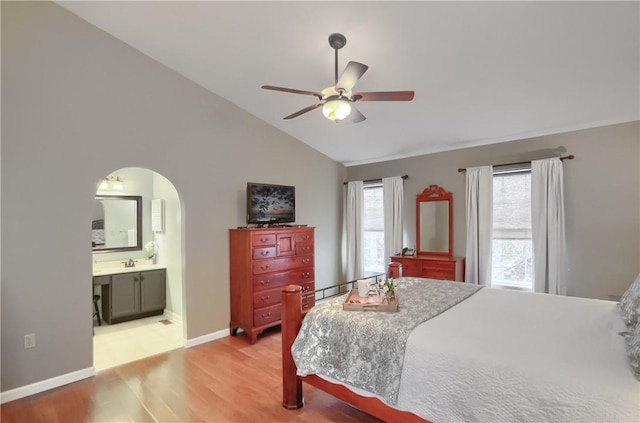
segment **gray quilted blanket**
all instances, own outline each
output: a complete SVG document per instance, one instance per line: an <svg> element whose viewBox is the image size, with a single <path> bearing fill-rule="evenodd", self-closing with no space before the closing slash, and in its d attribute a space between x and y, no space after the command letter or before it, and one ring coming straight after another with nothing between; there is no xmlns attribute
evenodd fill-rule
<svg viewBox="0 0 640 423"><path fill-rule="evenodd" d="M399 304L399 312L343 311L342 306L346 295L317 304L305 317L300 331L292 347L292 353L299 375L315 374L325 376L375 394L391 406L396 404L402 369L406 342L411 331L420 324L441 313L477 292L482 287L463 283L414 278L398 278L396 291Z"/></svg>

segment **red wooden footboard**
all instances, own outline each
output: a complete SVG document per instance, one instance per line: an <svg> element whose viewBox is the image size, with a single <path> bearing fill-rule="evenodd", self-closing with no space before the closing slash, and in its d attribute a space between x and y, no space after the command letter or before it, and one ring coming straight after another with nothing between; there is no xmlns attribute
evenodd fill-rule
<svg viewBox="0 0 640 423"><path fill-rule="evenodd" d="M328 393L333 396L375 417L387 422L417 422L424 423L429 423L412 413L397 410L388 406L377 398L360 396L342 385L334 384L314 375L301 377L296 374L297 370L291 354L291 347L300 329L302 322L302 287L294 285L290 285L283 288L282 293L282 358L283 380L283 406L288 409L297 409L303 406L302 381Z"/></svg>

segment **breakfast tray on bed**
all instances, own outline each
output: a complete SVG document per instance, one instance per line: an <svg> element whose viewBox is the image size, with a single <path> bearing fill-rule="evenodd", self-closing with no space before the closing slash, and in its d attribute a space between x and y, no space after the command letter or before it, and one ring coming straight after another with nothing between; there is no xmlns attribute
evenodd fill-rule
<svg viewBox="0 0 640 423"><path fill-rule="evenodd" d="M395 295L388 300L384 298L377 293L371 292L367 298L359 297L357 289L352 289L349 293L343 304L343 310L348 311L367 311L396 312L399 310L399 306L397 298Z"/></svg>

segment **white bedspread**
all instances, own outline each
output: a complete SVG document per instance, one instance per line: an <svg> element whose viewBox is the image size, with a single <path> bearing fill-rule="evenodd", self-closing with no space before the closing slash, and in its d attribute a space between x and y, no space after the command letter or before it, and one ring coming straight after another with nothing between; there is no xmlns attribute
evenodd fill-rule
<svg viewBox="0 0 640 423"><path fill-rule="evenodd" d="M493 289L484 289L451 309L417 327L408 338L397 408L408 410L434 423L455 422L640 422L640 383L633 376L625 354L624 339L617 333L625 329L613 302Z"/></svg>

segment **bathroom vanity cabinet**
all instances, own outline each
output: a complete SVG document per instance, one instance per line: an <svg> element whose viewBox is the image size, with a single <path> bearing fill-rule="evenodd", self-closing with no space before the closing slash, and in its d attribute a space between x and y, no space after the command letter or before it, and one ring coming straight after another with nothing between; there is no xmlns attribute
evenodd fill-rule
<svg viewBox="0 0 640 423"><path fill-rule="evenodd" d="M166 273L165 269L138 271L132 269L126 272L107 275L94 276L93 281L94 285L101 285L102 295L102 317L108 324L112 324L146 317L163 314L166 303Z"/></svg>

